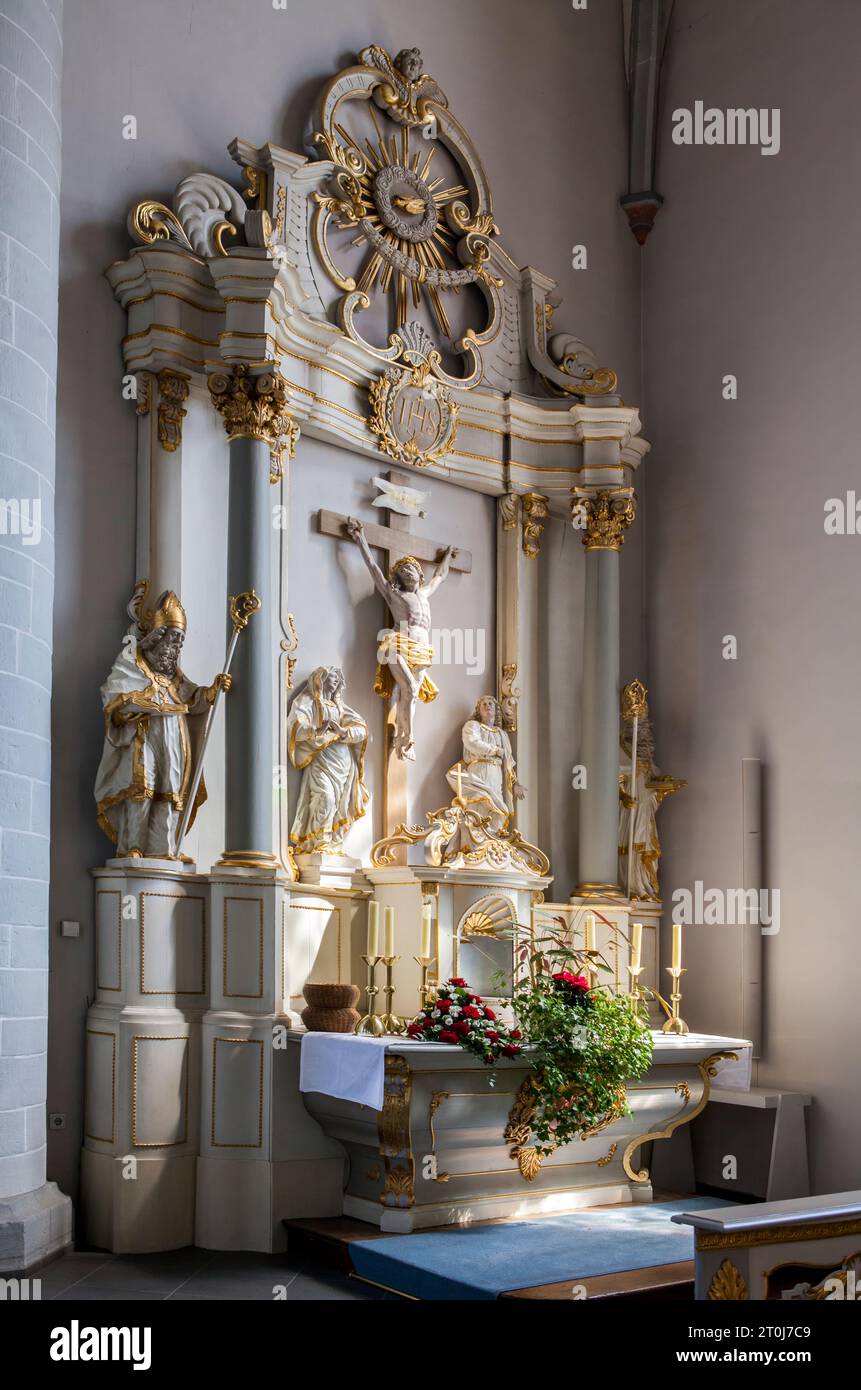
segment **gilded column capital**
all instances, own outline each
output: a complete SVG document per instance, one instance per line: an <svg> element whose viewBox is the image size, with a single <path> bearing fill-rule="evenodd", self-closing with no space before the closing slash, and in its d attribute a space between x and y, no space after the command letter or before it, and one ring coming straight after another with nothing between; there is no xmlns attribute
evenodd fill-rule
<svg viewBox="0 0 861 1390"><path fill-rule="evenodd" d="M521 496L522 520L522 547L524 555L531 559L538 558L540 547L540 542L544 527L544 520L548 514L548 499L539 493L526 493Z"/></svg>
<svg viewBox="0 0 861 1390"><path fill-rule="evenodd" d="M289 412L286 384L278 371L269 370L253 373L247 364L239 364L234 367L211 373L208 383L214 408L222 416L229 441L243 438L259 440L266 443L270 450L270 481L277 482L283 474L283 460L293 458L299 435L299 428Z"/></svg>
<svg viewBox="0 0 861 1390"><path fill-rule="evenodd" d="M587 550L606 550L619 551L624 541L625 532L636 517L636 498L632 489L592 492L575 489L572 495L572 524L583 531L583 544Z"/></svg>
<svg viewBox="0 0 861 1390"><path fill-rule="evenodd" d="M188 397L190 388L190 377L168 367L156 373L159 393L158 408L158 436L161 447L167 452L175 452L182 443L182 422L186 414L184 404ZM138 409L139 415L149 411L149 389L146 388L144 403L139 398Z"/></svg>

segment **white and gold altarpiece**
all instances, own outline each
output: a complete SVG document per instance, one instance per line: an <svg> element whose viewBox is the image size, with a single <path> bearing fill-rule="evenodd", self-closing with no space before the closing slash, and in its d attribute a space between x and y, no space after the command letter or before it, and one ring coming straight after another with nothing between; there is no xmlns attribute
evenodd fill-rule
<svg viewBox="0 0 861 1390"><path fill-rule="evenodd" d="M308 1118L295 1082L297 1048L273 1045L278 1028L299 1028L306 980L362 982L368 899L394 907L398 938L394 1009L409 1016L418 1006L421 907L433 905L432 977L465 970L476 935L565 913L576 936L588 906L624 930L632 909L619 884L619 559L626 531L636 521L635 476L647 451L636 407L623 403L615 376L564 326L555 281L510 256L478 150L418 53L369 47L327 84L310 116L304 151L232 139L235 179L189 172L168 202L146 197L129 211L130 252L106 272L127 321L121 349L138 422L136 578L180 595L189 620L183 667L207 675L223 662L229 596L252 590L261 603L238 645L233 686L218 706L205 766L209 797L182 848L194 862L115 858L95 871L96 997L87 1022L88 1083L83 1189L89 1240L122 1251L179 1245L274 1249L284 1216L336 1214L344 1151ZM319 667L343 669L347 696L369 728L363 773L371 800L338 853L298 854L289 838L301 782L288 748L288 716L296 689ZM379 631L389 620L345 524L357 517L384 572L409 554L431 574L452 545L451 573L432 601L436 700L416 706L415 760L396 756L387 704L374 691ZM461 756L461 729L481 695L494 695L523 787L502 853L496 841L470 856L426 852L430 813L453 814L446 772ZM658 902L635 913L645 922L643 983L657 983ZM627 987L624 937L600 926L618 985ZM111 577L121 610L130 573ZM572 789L572 765L586 768L588 784Z"/></svg>

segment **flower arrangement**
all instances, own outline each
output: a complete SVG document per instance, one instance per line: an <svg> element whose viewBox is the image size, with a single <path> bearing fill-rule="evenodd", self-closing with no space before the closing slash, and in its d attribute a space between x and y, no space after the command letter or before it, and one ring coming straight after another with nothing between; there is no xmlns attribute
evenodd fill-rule
<svg viewBox="0 0 861 1390"><path fill-rule="evenodd" d="M460 1045L489 1065L503 1058L514 1058L521 1052L522 1032L518 1029L509 1029L497 1016L494 1010L485 1004L480 996L470 991L466 981L458 976L437 986L434 999L428 1002L425 1008L407 1027L407 1035L413 1039Z"/></svg>
<svg viewBox="0 0 861 1390"><path fill-rule="evenodd" d="M625 1084L643 1075L651 1063L652 1041L646 1018L638 1012L631 999L591 983L581 970L610 970L598 953L572 950L567 943L567 926L561 918L558 929L535 941L526 941L518 947L518 959L528 972L514 985L512 1007L527 1039L535 1047L534 1070L529 1079L529 1097L522 1114L536 1154L545 1155L578 1137L586 1138L628 1111Z"/></svg>

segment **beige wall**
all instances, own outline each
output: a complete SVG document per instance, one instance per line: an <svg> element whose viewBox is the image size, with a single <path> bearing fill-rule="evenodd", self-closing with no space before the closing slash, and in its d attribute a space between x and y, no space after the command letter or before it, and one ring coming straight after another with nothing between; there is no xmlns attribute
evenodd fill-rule
<svg viewBox="0 0 861 1390"><path fill-rule="evenodd" d="M766 768L766 882L781 893L781 931L765 940L765 1049L759 1080L815 1092L811 1132L815 1189L831 1191L861 1187L857 1022L860 973L852 882L858 867L861 766L854 733L861 673L857 603L861 538L824 535L823 503L860 487L854 414L861 364L861 320L856 305L858 225L861 206L857 169L857 56L861 48L861 8L851 0L722 0L681 0L676 4L661 140L660 190L667 199L644 255L645 410L654 447L649 472L648 590L650 669L661 766L691 783L663 812L665 897L676 887L730 887L740 882L741 757L761 756ZM701 926L690 934L685 1013L700 1027L731 1030L738 1026L738 962L732 930ZM670 113L701 98L707 105L781 108L781 151L771 158L749 148L675 146L670 139ZM720 381L727 372L738 376L739 400L723 402ZM738 660L722 660L722 637L738 636Z"/></svg>
<svg viewBox="0 0 861 1390"><path fill-rule="evenodd" d="M485 157L504 243L513 256L558 278L567 303L556 322L593 345L600 359L619 370L626 401L639 400L639 254L616 202L624 186L626 101L621 64L621 19L616 0L595 0L583 14L560 0L302 0L277 13L266 0L66 0L57 491L57 584L55 602L51 1028L48 1109L67 1114L67 1128L50 1135L49 1175L74 1195L81 1133L83 1020L93 981L91 867L104 859L108 847L93 823L92 784L102 742L98 690L124 632L123 608L134 580L135 421L132 407L120 398L122 315L102 274L106 265L127 253L126 210L144 194L168 200L180 177L202 168L236 180L238 171L225 150L233 135L301 150L305 116L324 79L370 41L395 50L416 43ZM555 653L551 686L576 714L577 665L561 671L560 653L577 654L580 615L565 585L577 583L579 539L556 522L545 534L555 547L561 638L545 631L544 646ZM557 891L567 896L575 876L575 822L570 781L558 773L548 834L559 876ZM628 667L641 666L640 537L635 534L626 550L625 641ZM314 445L295 467L296 496L308 512L311 457L321 469L340 468L355 496L355 468L341 452ZM486 499L475 498L473 551L486 556L493 523ZM576 720L559 720L560 767L576 762ZM441 529L454 489L433 489L434 535ZM495 577L490 572L485 593L475 592L475 620L487 621ZM589 248L589 271L571 271L571 245L582 242ZM80 942L57 937L59 918L81 919ZM121 139L122 117L138 117L138 141ZM445 755L457 746L448 730Z"/></svg>

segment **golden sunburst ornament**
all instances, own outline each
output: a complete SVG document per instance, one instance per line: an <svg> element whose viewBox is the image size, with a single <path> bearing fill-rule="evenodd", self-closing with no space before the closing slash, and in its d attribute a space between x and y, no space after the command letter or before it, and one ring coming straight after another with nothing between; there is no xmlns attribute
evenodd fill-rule
<svg viewBox="0 0 861 1390"><path fill-rule="evenodd" d="M366 67L349 69L350 84L335 82L326 89L321 101L314 143L333 167L324 191L316 192L315 244L322 263L335 284L346 293L359 292L369 303L376 293L394 297L393 327L398 331L427 301L440 334L451 341L452 326L442 297L476 284L489 298L500 283L489 273L490 238L497 233L483 172L463 128L448 115L446 99L431 77L421 73L421 55L415 50L404 50L393 60L376 46L360 54ZM350 234L345 243L364 252L358 269L345 270L346 245L334 251L329 239L332 229Z"/></svg>

